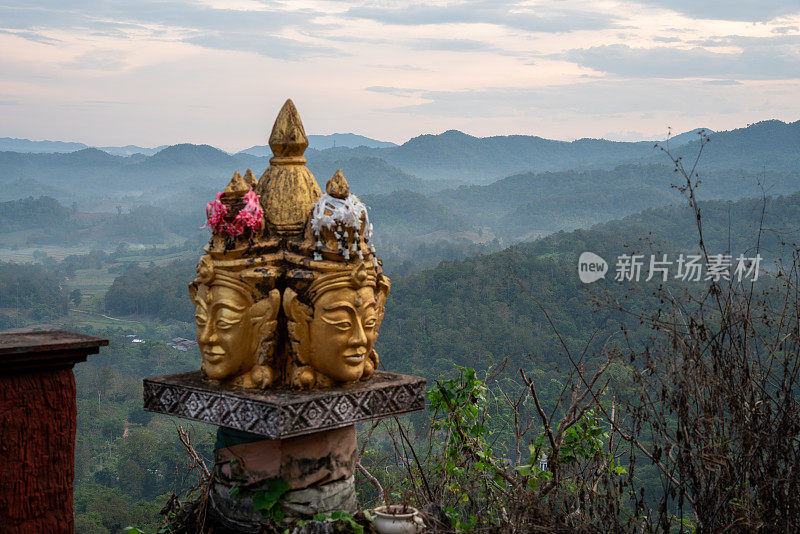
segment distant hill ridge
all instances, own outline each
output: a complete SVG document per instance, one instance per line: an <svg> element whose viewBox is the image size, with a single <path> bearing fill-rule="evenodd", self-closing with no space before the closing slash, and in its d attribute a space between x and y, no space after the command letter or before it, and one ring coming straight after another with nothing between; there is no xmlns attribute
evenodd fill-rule
<svg viewBox="0 0 800 534"><path fill-rule="evenodd" d="M45 153L72 152L83 149L88 148L88 146L82 143L42 140L44 141L34 141L33 140L4 137L0 139L0 151L8 151L26 153Z"/></svg>
<svg viewBox="0 0 800 534"><path fill-rule="evenodd" d="M39 141L17 138L5 137L0 139L0 151L9 151L25 153L69 153L91 147L83 143L45 140ZM394 143L382 141L351 133L337 133L325 135L309 135L310 147L317 150L323 150L336 147L347 147L351 148L363 146L375 148L398 146ZM113 155L126 157L137 154L151 156L169 147L171 145L162 145L150 148L133 145L126 145L117 147L110 146L100 147L94 147ZM238 152L238 154L248 154L258 157L266 157L270 154L267 145L258 145ZM181 143L173 146L186 145L190 143Z"/></svg>
<svg viewBox="0 0 800 534"><path fill-rule="evenodd" d="M380 148L398 146L394 143L377 140L351 133L336 133L325 135L308 135L310 149L320 151L335 148L355 148L359 147ZM257 145L241 151L236 154L248 154L259 157L264 157L271 156L271 152L268 145Z"/></svg>
<svg viewBox="0 0 800 534"><path fill-rule="evenodd" d="M583 138L570 142L519 135L479 138L451 129L443 134L418 136L399 146L314 149L306 150L308 165L322 186L338 168L343 170L357 195L388 194L402 189L430 195L449 188L456 191L431 198L441 205L456 206L477 226L502 226L506 237L511 239L561 228L574 228L671 202L674 192L669 190L670 162L650 141L633 143ZM189 189L201 200L221 189L234 171L253 170L258 176L269 164L267 157L244 153L230 154L210 145L181 144L167 147L151 155L114 156L94 147L66 153L38 153L0 152L0 200L11 200L29 194L17 181L23 178L39 188L51 189L54 196L69 201L77 197L105 195L152 203L176 193L186 201ZM783 194L796 190L800 175L800 121L791 124L772 119L738 129L710 134L711 141L704 149L700 170L707 175L699 195L704 198L734 199L752 195L756 175L770 178L771 193ZM672 153L690 160L700 147L691 132L669 139ZM458 186L488 186L484 189L457 190Z"/></svg>
<svg viewBox="0 0 800 534"><path fill-rule="evenodd" d="M143 162L149 166L157 166L162 164L173 165L184 165L188 164L203 165L236 165L237 159L229 154L221 150L209 145L198 145L185 143L170 146L156 153Z"/></svg>
<svg viewBox="0 0 800 534"><path fill-rule="evenodd" d="M456 130L448 130L440 134L426 134L415 137L400 146L352 134L311 135L307 157L317 163L372 158L377 158L408 175L424 180L457 183L488 184L512 174L528 172L554 172L575 169L611 169L623 163L663 163L663 154L654 149L654 141L626 142L584 138L569 142L527 135L475 137ZM707 131L714 142L706 149L703 161L706 168L792 170L800 165L800 121L788 124L778 120L767 120L729 131L715 132ZM215 155L202 156L187 149L182 155L168 147L161 150L147 149L157 161L169 161L175 165L185 155L184 162L195 164L213 160L220 165L229 165L236 160L254 166L269 156L268 146L258 145L232 155L218 149ZM86 148L83 144L0 138L0 150L39 152L46 150L64 151ZM678 155L692 155L699 147L698 128L670 137L668 147ZM128 146L106 151L123 156L129 156L139 148ZM209 146L182 144L176 146Z"/></svg>
<svg viewBox="0 0 800 534"><path fill-rule="evenodd" d="M136 154L140 154L148 156L152 155L168 146L164 145L152 148L141 147L134 145L129 145L118 147L109 146L101 147L90 147L84 143L74 142L52 141L47 140L37 141L26 139L4 137L0 139L0 151L9 151L25 153L69 153L82 150L88 148L97 148L112 155L121 156L130 156Z"/></svg>
<svg viewBox="0 0 800 534"><path fill-rule="evenodd" d="M509 175L526 172L550 172L581 169L610 169L625 163L663 163L664 155L654 148L654 141L626 142L584 138L569 142L524 135L495 136L480 138L455 130L449 130L437 135L427 134L416 137L399 146L376 149L364 147L352 149L335 149L338 158L348 154L362 156L374 155L411 174L427 179L458 180L463 183L488 184ZM720 141L717 145L727 143L736 144L736 165L731 164L730 156L712 148L703 159L706 167L724 168L761 169L763 158L754 157L751 149L755 147L769 152L773 170L788 170L794 168L800 153L800 121L788 124L774 119L727 132L711 132L711 139ZM697 149L699 128L672 137L669 142L670 149L689 154ZM743 141L755 137L762 141L780 137L774 145ZM334 154L334 150L320 152L320 157Z"/></svg>
<svg viewBox="0 0 800 534"><path fill-rule="evenodd" d="M719 131L710 135L711 142L704 149L702 163L704 168L747 168L759 171L800 171L800 121L785 123L779 120L766 120L728 131ZM696 153L699 148L700 141L696 136L694 140L681 146L675 151L675 155L686 157Z"/></svg>

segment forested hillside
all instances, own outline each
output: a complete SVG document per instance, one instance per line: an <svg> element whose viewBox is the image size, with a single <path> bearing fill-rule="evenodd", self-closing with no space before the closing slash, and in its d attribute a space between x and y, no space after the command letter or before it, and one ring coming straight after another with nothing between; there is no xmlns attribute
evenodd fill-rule
<svg viewBox="0 0 800 534"><path fill-rule="evenodd" d="M188 297L188 285L195 277L195 260L173 262L166 266L142 268L137 265L129 269L121 276L115 279L105 296L105 306L107 311L112 314L145 316L189 322L193 319L193 310L191 304L187 305Z"/></svg>
<svg viewBox="0 0 800 534"><path fill-rule="evenodd" d="M703 169L743 169L753 171L782 171L796 173L800 165L800 120L788 124L778 120L766 120L742 128L716 132L710 135L711 142L704 148L702 163ZM674 148L675 155L692 161L701 143L696 136L693 141Z"/></svg>
<svg viewBox="0 0 800 534"><path fill-rule="evenodd" d="M49 229L62 225L71 218L73 214L52 197L43 196L38 198L29 197L7 202L0 203L0 227L6 232L12 232L20 230L48 228Z"/></svg>
<svg viewBox="0 0 800 534"><path fill-rule="evenodd" d="M68 304L68 293L63 274L46 270L39 266L26 264L0 263L0 330L11 327L20 326L28 319L45 320L59 317L67 314Z"/></svg>
<svg viewBox="0 0 800 534"><path fill-rule="evenodd" d="M184 212L180 210L167 210L149 205L138 205L123 211L120 205L116 213L85 213L77 210L77 202L69 210L52 197L42 196L38 198L28 197L16 201L0 202L0 227L3 231L0 237L0 246L8 248L33 247L47 245L66 247L81 245L87 248L115 248L121 243L153 244L184 241L202 235L202 212Z"/></svg>
<svg viewBox="0 0 800 534"><path fill-rule="evenodd" d="M744 199L740 201L708 201L701 204L702 225L705 243L710 250L717 253L729 251L735 255L753 253L755 245L759 244L761 254L772 259L784 256L791 246L800 243L800 192L785 196L768 196L764 198ZM697 227L690 209L686 207L662 207L650 209L622 219L601 224L596 228L616 233L646 235L650 232L669 237L672 242L683 250L697 250Z"/></svg>
<svg viewBox="0 0 800 534"><path fill-rule="evenodd" d="M69 153L32 153L0 152L0 185L10 184L23 177L26 183L41 184L45 188L53 188L52 195L65 202L80 201L83 206L105 198L115 198L127 206L133 198L138 202L163 202L167 198L183 196L188 189L198 189L208 196L223 188L236 170L243 172L250 167L259 177L269 164L267 157L258 157L245 153L230 155L209 145L194 145L184 144L167 147L151 156L137 154L125 157L112 155L97 149L89 148ZM363 194L389 193L401 189L426 191L447 185L422 180L405 172L381 159L370 156L319 157L320 152L309 151L309 167L323 186L336 170L341 168L347 177L353 181L354 189ZM14 200L19 194L15 189L0 192L0 200ZM32 193L25 188L21 188L24 196Z"/></svg>
<svg viewBox="0 0 800 534"><path fill-rule="evenodd" d="M345 175L353 191L361 195L371 194L390 193L400 190L408 190L426 192L443 185L420 179L376 157L355 158L351 157L339 159L317 158L310 158L308 164L322 190L327 182L337 170L341 169Z"/></svg>
<svg viewBox="0 0 800 534"><path fill-rule="evenodd" d="M75 367L78 410L75 459L75 494L74 499L76 532L91 534L117 533L134 524L149 533L156 533L160 519L159 512L171 493L178 492L194 483L194 478L185 474L185 451L178 441L175 420L165 416L155 416L141 408L142 391L141 377L187 371L195 368L199 357L196 351L182 352L167 346L159 337L172 337L177 333L188 335L179 325L170 327L163 324L140 329L139 335L147 342L132 344L121 328L85 329L86 333L102 335L111 340L101 355ZM183 424L192 430L192 440L199 453L210 459L215 429L199 424Z"/></svg>

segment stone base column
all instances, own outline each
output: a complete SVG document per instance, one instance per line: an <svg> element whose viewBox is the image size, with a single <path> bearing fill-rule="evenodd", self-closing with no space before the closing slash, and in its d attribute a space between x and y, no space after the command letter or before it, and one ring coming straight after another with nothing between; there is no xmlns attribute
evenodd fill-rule
<svg viewBox="0 0 800 534"><path fill-rule="evenodd" d="M357 508L354 479L357 450L355 427L351 426L283 439L264 439L260 436L220 428L218 435L212 482L209 494L210 510L216 522L230 529L237 529L242 532L257 532L261 525L261 513L254 509L253 496L257 491L269 488L269 482L277 478L286 482L290 488L281 498L280 503L287 519L309 518L317 513L338 510L355 512Z"/></svg>
<svg viewBox="0 0 800 534"><path fill-rule="evenodd" d="M287 518L308 518L319 512L340 510L354 512L357 508L353 477L357 451L354 423L417 411L425 408L425 382L424 378L376 370L370 380L345 386L307 391L243 389L206 380L198 370L186 373L146 378L143 383L143 402L146 410L200 421L219 426L212 483L209 492L209 520L216 532L258 532L262 522L262 514L254 509L253 496L271 486L270 481L278 477L289 484L289 490L282 495L281 506Z"/></svg>

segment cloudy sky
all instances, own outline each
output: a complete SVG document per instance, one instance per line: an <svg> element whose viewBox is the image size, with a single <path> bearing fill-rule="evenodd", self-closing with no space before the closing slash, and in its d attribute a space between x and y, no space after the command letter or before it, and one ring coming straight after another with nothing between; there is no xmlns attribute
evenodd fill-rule
<svg viewBox="0 0 800 534"><path fill-rule="evenodd" d="M233 151L264 142L276 112L288 96L298 105L308 133L353 132L398 143L420 134L456 129L478 136L519 133L561 139L600 137L624 139L661 138L670 126L677 132L700 126L726 130L769 118L800 120L800 0L473 0L458 2L268 0L0 0L0 136L79 141L94 145L208 143Z"/></svg>

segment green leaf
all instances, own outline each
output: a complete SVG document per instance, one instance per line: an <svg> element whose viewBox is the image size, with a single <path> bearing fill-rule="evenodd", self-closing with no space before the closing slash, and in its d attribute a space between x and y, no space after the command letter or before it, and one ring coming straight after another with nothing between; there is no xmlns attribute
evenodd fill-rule
<svg viewBox="0 0 800 534"><path fill-rule="evenodd" d="M279 521L283 519L284 515L284 511L278 504L281 496L292 487L284 480L276 477L265 481L263 489L258 490L253 493L253 509L261 512L264 517Z"/></svg>
<svg viewBox="0 0 800 534"><path fill-rule="evenodd" d="M253 493L253 506L254 510L259 511L269 511L275 505L276 501L268 499L264 491L259 490Z"/></svg>
<svg viewBox="0 0 800 534"><path fill-rule="evenodd" d="M283 519L285 514L284 513L283 509L279 506L274 506L271 512L271 518L277 522L279 522Z"/></svg>
<svg viewBox="0 0 800 534"><path fill-rule="evenodd" d="M288 491L291 487L286 481L278 477L265 480L263 490L266 498L276 502L282 495Z"/></svg>

